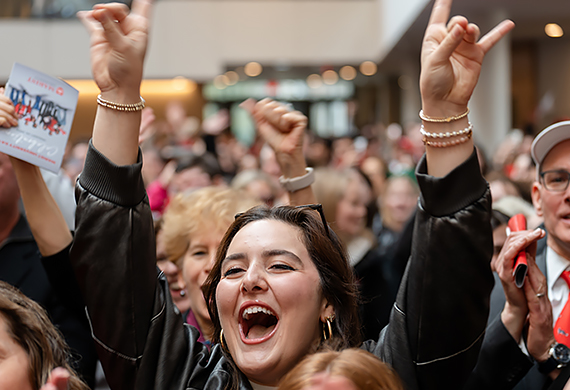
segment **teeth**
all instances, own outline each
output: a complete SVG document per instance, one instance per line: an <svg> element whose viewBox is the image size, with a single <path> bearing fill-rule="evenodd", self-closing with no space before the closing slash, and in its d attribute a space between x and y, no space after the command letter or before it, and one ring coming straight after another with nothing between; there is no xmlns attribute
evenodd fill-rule
<svg viewBox="0 0 570 390"><path fill-rule="evenodd" d="M253 314L257 314L255 313L261 312L266 313L264 314L275 316L275 314L270 310L263 307L257 306L253 306L244 310L242 317L247 320L248 320L250 315Z"/></svg>

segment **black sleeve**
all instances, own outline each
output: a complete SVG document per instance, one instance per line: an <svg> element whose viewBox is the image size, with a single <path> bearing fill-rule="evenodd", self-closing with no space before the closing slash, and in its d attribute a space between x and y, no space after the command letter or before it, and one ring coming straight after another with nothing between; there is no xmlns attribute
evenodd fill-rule
<svg viewBox="0 0 570 390"><path fill-rule="evenodd" d="M517 384L533 366L532 360L522 352L519 346L509 333L502 322L499 317L488 326L477 364L463 390L477 390L481 389L490 390L508 390L514 388Z"/></svg>

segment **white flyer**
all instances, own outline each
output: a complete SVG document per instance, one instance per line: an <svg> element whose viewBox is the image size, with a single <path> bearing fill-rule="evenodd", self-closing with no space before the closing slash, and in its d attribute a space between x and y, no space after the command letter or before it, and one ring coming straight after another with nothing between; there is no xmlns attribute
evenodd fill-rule
<svg viewBox="0 0 570 390"><path fill-rule="evenodd" d="M61 79L52 77L15 62L4 93L13 101L19 121L19 125L8 129L0 128L0 151L56 173L59 171L71 128L77 104L79 92Z"/></svg>

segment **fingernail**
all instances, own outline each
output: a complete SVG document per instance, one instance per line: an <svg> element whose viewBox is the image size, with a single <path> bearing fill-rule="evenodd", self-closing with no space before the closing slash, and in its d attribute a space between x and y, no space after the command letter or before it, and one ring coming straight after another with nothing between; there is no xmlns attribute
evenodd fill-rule
<svg viewBox="0 0 570 390"><path fill-rule="evenodd" d="M461 26L457 25L453 28L452 32L453 36L457 38L458 37L462 34L464 30L463 29Z"/></svg>

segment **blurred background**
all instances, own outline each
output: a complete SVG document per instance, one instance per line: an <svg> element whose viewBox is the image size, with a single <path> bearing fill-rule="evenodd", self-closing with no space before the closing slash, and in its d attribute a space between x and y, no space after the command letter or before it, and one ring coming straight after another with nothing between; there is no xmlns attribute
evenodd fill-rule
<svg viewBox="0 0 570 390"><path fill-rule="evenodd" d="M189 119L187 132L199 131L208 117L219 127L228 128L245 146L254 142L254 130L248 116L236 105L247 97L261 98L267 96L290 102L309 117L311 131L322 138L377 134L387 137L398 136L384 131L391 124L398 124L401 132L417 123L420 104L418 85L420 45L432 2L422 0L156 0L153 25L142 94L154 111L158 121L165 120L169 104L175 104ZM552 122L570 115L570 46L565 32L570 30L570 9L566 0L455 0L453 13L465 15L485 32L505 17L517 23L514 32L494 48L487 58L471 107L471 120L477 128L475 138L486 154L492 155L513 128L530 136ZM1 0L0 5L0 33L3 38L0 60L0 82L5 82L15 61L65 79L80 90L80 101L71 137L71 141L88 137L96 107L97 88L91 83L87 34L75 16L77 10L88 9L96 2L91 0Z"/></svg>

